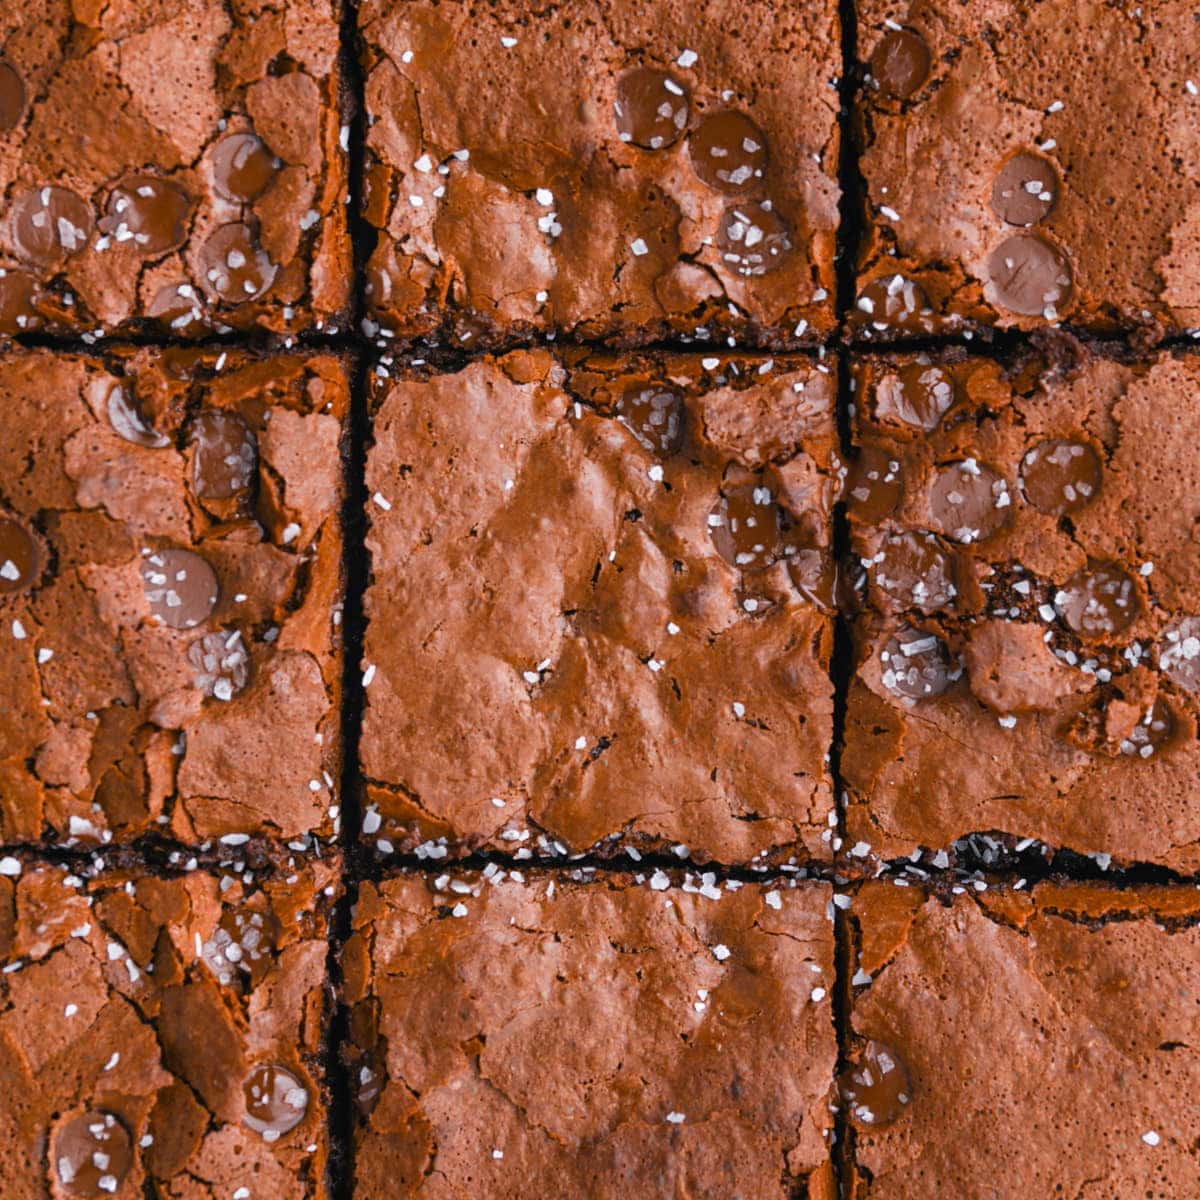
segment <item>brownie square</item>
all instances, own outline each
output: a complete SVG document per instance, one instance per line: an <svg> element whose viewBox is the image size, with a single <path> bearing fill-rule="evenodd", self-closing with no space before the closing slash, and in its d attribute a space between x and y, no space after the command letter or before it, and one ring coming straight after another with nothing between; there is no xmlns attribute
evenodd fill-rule
<svg viewBox="0 0 1200 1200"><path fill-rule="evenodd" d="M1008 835L1123 863L1152 862L1190 873L1200 868L1200 559L1195 551L1200 505L1200 357L1164 354L1139 362L1119 362L1081 352L1068 358L1036 356L1010 367L960 354L860 358L853 364L859 455L847 484L854 564L866 603L854 626L858 667L850 685L843 771L848 787L847 820L851 853L895 859L920 847L939 850L973 832Z"/></svg>
<svg viewBox="0 0 1200 1200"><path fill-rule="evenodd" d="M333 355L257 355L231 349L116 350L105 357L15 351L0 359L0 685L8 701L0 712L0 840L71 845L126 840L154 830L191 844L220 836L234 843L254 835L293 839L336 832L341 654L342 561L340 508L343 491L340 449L348 400L347 363Z"/></svg>
<svg viewBox="0 0 1200 1200"><path fill-rule="evenodd" d="M366 706L361 752L368 787L363 835L380 852L414 848L433 857L487 847L520 855L665 849L733 864L785 853L827 858L832 795L827 755L832 735L830 513L834 490L833 375L820 359L518 352L445 374L380 365L371 390L375 440L367 462L372 573L366 597Z"/></svg>
<svg viewBox="0 0 1200 1200"><path fill-rule="evenodd" d="M757 0L655 4L577 0L541 7L504 0L487 6L459 0L428 7L395 0L368 0L358 7L368 118L364 212L379 237L368 268L367 295L372 324L395 336L431 335L465 348L493 346L547 332L628 346L662 338L724 339L778 350L820 340L834 330L834 243L838 214L838 78L841 68L839 20L834 0L798 7Z"/></svg>
<svg viewBox="0 0 1200 1200"><path fill-rule="evenodd" d="M1013 1200L1029 1197L1142 1197L1183 1200L1195 1194L1195 1138L1200 1062L1195 1043L1196 997L1200 990L1200 894L1193 887L1117 890L1092 884L1042 885L1033 890L934 895L881 882L864 885L849 910L858 945L850 1016L849 1063L840 1088L853 1131L852 1200L920 1200L941 1195Z"/></svg>
<svg viewBox="0 0 1200 1200"><path fill-rule="evenodd" d="M232 4L217 0L176 3L66 4L50 0L6 5L0 20L0 336L24 332L148 331L178 337L262 327L276 332L335 328L348 316L351 277L346 208L348 190L339 41L340 0L286 0Z"/></svg>
<svg viewBox="0 0 1200 1200"><path fill-rule="evenodd" d="M837 1052L832 1013L834 954L829 885L791 881L771 886L691 881L675 887L667 876L523 875L495 868L432 879L411 874L363 886L343 959L352 1042L348 1058L356 1093L354 1197L485 1195L496 1200L538 1192L553 1197L648 1195L833 1199L830 1097Z"/></svg>
<svg viewBox="0 0 1200 1200"><path fill-rule="evenodd" d="M1150 338L1200 325L1200 16L1187 0L1162 0L1154 5L960 2L953 0L856 0L858 50L865 76L857 106L867 231L859 251L856 324L859 336L890 339L987 327L1030 329L1060 322L1094 331L1139 331Z"/></svg>
<svg viewBox="0 0 1200 1200"><path fill-rule="evenodd" d="M6 1196L32 1200L111 1195L123 1200L150 1195L181 1200L259 1197L299 1200L326 1198L328 1092L322 1063L328 1014L326 922L337 888L338 863L287 863L255 871L236 861L175 874L119 865L85 878L54 866L0 859L0 999L0 1181Z"/></svg>

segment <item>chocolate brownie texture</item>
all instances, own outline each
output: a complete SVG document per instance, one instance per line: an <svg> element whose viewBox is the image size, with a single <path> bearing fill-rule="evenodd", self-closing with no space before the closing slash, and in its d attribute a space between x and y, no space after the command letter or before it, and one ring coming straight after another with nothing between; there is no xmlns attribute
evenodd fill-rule
<svg viewBox="0 0 1200 1200"><path fill-rule="evenodd" d="M356 1091L355 1200L389 1196L527 1197L533 1183L547 1197L690 1196L833 1200L831 1089L837 1050L832 1014L834 955L829 885L797 881L762 886L650 876L522 873L490 868L489 874L405 875L362 887L343 958L345 999L351 1005L349 1066Z"/></svg>
<svg viewBox="0 0 1200 1200"><path fill-rule="evenodd" d="M853 1132L853 1200L923 1200L932 1195L984 1197L994 1200L1057 1196L1153 1197L1157 1200L1185 1200L1195 1194L1195 1134L1200 1063L1195 1044L1196 997L1200 989L1200 893L1194 888L1113 889L1089 884L1039 885L1032 893L1010 890L938 896L882 882L864 885L848 910L857 945L849 1022L850 1061L839 1088Z"/></svg>
<svg viewBox="0 0 1200 1200"><path fill-rule="evenodd" d="M116 350L104 358L42 351L12 352L0 359L0 685L7 701L0 711L0 840L72 846L130 840L150 830L192 844L223 836L232 845L256 835L303 841L336 832L340 705L342 577L340 447L348 401L347 363L332 354L261 356L232 349Z"/></svg>
<svg viewBox="0 0 1200 1200"><path fill-rule="evenodd" d="M379 236L367 273L368 328L400 337L435 335L463 349L554 333L630 346L658 338L724 339L779 349L824 339L834 328L834 242L838 213L838 77L841 66L837 5L829 0L800 9L758 0L675 0L649 5L619 0L572 0L539 9L508 1L485 5L462 0L431 6L385 0L364 0L359 11L368 118L364 214Z"/></svg>
<svg viewBox="0 0 1200 1200"><path fill-rule="evenodd" d="M529 855L664 849L727 863L828 857L833 800L827 756L832 736L832 566L830 516L834 493L833 374L821 359L519 351L476 360L453 374L376 372L371 391L375 435L367 466L370 517L362 763L366 778L365 841L379 851L408 850L435 857L482 848Z"/></svg>
<svg viewBox="0 0 1200 1200"><path fill-rule="evenodd" d="M853 365L858 456L846 481L855 581L866 596L854 630L856 669L849 686L842 771L847 788L847 847L852 857L900 858L922 847L940 852L970 833L997 833L1127 864L1147 861L1189 873L1200 869L1200 560L1196 552L1200 513L1200 357L1166 354L1129 364L1083 352L1069 358L1035 356L1010 368L961 353L858 358Z"/></svg>
<svg viewBox="0 0 1200 1200"><path fill-rule="evenodd" d="M256 873L238 862L168 875L123 865L85 875L7 855L0 860L0 1080L0 1180L6 1197L40 1200L111 1196L211 1200L267 1196L290 1200L326 1197L328 1097L322 1059L329 1008L326 978L328 913L338 890L338 861L281 863L275 871Z"/></svg>
<svg viewBox="0 0 1200 1200"><path fill-rule="evenodd" d="M216 331L329 329L341 324L349 307L351 279L339 48L340 0L194 0L187 4L30 2L4 5L0 34L0 336L29 332L153 331L177 339Z"/></svg>
<svg viewBox="0 0 1200 1200"><path fill-rule="evenodd" d="M859 255L855 331L861 337L892 339L991 326L1026 329L1062 322L1097 332L1130 331L1148 339L1200 325L1200 20L1193 4L1178 0L1146 4L915 0L856 0L862 84L857 105L866 228Z"/></svg>

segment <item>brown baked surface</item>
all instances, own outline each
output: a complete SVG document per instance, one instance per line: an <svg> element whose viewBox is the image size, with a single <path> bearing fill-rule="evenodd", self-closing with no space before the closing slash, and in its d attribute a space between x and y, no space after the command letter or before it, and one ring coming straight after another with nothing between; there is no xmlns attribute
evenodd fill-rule
<svg viewBox="0 0 1200 1200"><path fill-rule="evenodd" d="M0 686L0 838L5 843L95 844L156 831L191 845L221 835L235 840L258 834L283 840L334 835L340 759L342 552L339 510L343 489L340 447L348 401L346 361L332 354L264 356L235 349L116 351L103 358L45 351L11 352L0 360Z"/></svg>
<svg viewBox="0 0 1200 1200"><path fill-rule="evenodd" d="M827 859L832 794L826 758L832 732L830 510L835 490L831 366L815 359L585 354L556 358L542 351L476 360L458 372L373 378L374 441L367 467L372 575L367 595L366 690L362 759L367 782L366 840L384 853L417 846L434 856L482 847L519 854L687 848L694 859L736 863L779 852ZM741 566L722 555L712 535L724 496L757 497L764 539ZM647 393L664 398L664 425L643 424L634 400Z"/></svg>
<svg viewBox="0 0 1200 1200"><path fill-rule="evenodd" d="M327 915L338 889L339 860L314 863L290 859L255 871L236 861L169 875L127 865L82 878L63 867L5 861L0 884L0 995L4 1011L0 1018L0 1184L12 1200L111 1195L123 1200L150 1195L188 1200L225 1200L236 1195L296 1200L326 1198L327 1098L323 1057L328 1006L325 980Z"/></svg>
<svg viewBox="0 0 1200 1200"><path fill-rule="evenodd" d="M490 874L456 873L434 879L409 874L362 887L343 961L353 1040L349 1064L357 1081L356 1197L527 1196L532 1186L547 1197L714 1196L832 1200L829 1087L837 1058L831 1004L834 963L829 886L806 882L697 888L698 882L612 875L576 877L488 869Z"/></svg>
<svg viewBox="0 0 1200 1200"><path fill-rule="evenodd" d="M858 52L865 78L857 104L866 227L859 255L857 294L869 302L854 315L859 336L884 339L993 326L1029 329L1059 320L1095 331L1144 331L1151 337L1200 325L1200 48L1194 4L1181 0L1134 4L921 0L856 0Z"/></svg>
<svg viewBox="0 0 1200 1200"><path fill-rule="evenodd" d="M1200 751L1196 737L1200 683L1200 564L1195 541L1200 513L1200 359L1169 353L1129 364L1084 353L1064 359L1036 356L1013 368L960 353L854 360L856 437L862 449L847 492L855 581L865 580L865 609L855 621L856 673L851 682L842 772L848 787L848 844L889 860L922 846L936 851L972 832L997 832L1128 863L1155 862L1189 874L1200 868ZM895 642L897 634L917 647L906 655Z"/></svg>
<svg viewBox="0 0 1200 1200"><path fill-rule="evenodd" d="M784 348L824 339L834 329L834 234L837 222L839 26L835 2L783 8L766 0L672 0L648 5L580 0L533 8L510 0L485 6L458 0L433 6L368 0L359 7L368 118L364 212L379 235L367 272L367 300L373 321L398 337L435 333L466 350L549 332L625 345L681 336L703 341L734 334L742 345Z"/></svg>
<svg viewBox="0 0 1200 1200"><path fill-rule="evenodd" d="M346 211L348 158L340 144L344 117L339 49L340 0L190 0L186 3L28 1L5 5L0 22L0 333L151 331L177 339L225 330L328 330L343 323L350 307L351 265Z"/></svg>

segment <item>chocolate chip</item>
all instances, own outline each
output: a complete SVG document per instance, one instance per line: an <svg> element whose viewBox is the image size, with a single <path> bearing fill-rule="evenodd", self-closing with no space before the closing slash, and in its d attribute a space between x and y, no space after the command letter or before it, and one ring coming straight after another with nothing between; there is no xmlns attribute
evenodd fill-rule
<svg viewBox="0 0 1200 1200"><path fill-rule="evenodd" d="M266 190L279 168L278 162L258 137L248 132L235 132L221 139L214 148L212 158L213 181L216 189L225 198L238 203L252 202Z"/></svg>
<svg viewBox="0 0 1200 1200"><path fill-rule="evenodd" d="M202 499L228 499L247 490L253 478L257 462L257 443L254 433L238 413L219 409L206 409L199 414L193 426L191 438L193 453L193 486L195 494Z"/></svg>
<svg viewBox="0 0 1200 1200"><path fill-rule="evenodd" d="M170 445L170 440L147 425L137 408L119 384L113 384L109 391L106 404L107 417L112 428L121 438L133 444L152 449L161 449Z"/></svg>
<svg viewBox="0 0 1200 1200"><path fill-rule="evenodd" d="M272 913L227 909L222 915L211 937L201 945L201 956L218 981L228 986L244 975L252 987L261 982L274 960L274 954L278 933L278 923Z"/></svg>
<svg viewBox="0 0 1200 1200"><path fill-rule="evenodd" d="M1176 724L1169 706L1159 697L1120 742L1118 748L1121 754L1148 759L1171 739Z"/></svg>
<svg viewBox="0 0 1200 1200"><path fill-rule="evenodd" d="M125 178L110 194L107 213L99 223L102 232L111 235L116 242L132 241L143 256L153 256L180 246L185 239L191 203L186 193L176 184L151 175L136 175Z"/></svg>
<svg viewBox="0 0 1200 1200"><path fill-rule="evenodd" d="M1059 516L1077 511L1093 500L1100 490L1102 473L1099 457L1090 445L1067 440L1049 439L1036 444L1022 459L1020 470L1023 493L1030 504L1044 513Z"/></svg>
<svg viewBox="0 0 1200 1200"><path fill-rule="evenodd" d="M1054 595L1054 607L1072 631L1084 637L1097 638L1120 633L1132 624L1140 611L1136 586L1132 578L1114 564L1100 563L1078 572Z"/></svg>
<svg viewBox="0 0 1200 1200"><path fill-rule="evenodd" d="M935 635L905 626L897 630L880 652L883 685L903 699L914 701L933 698L944 693L952 683L961 677L962 669L953 659L945 642Z"/></svg>
<svg viewBox="0 0 1200 1200"><path fill-rule="evenodd" d="M832 614L836 611L839 597L840 576L835 563L830 555L814 548L804 548L795 551L787 557L788 574L793 585L805 600L823 612Z"/></svg>
<svg viewBox="0 0 1200 1200"><path fill-rule="evenodd" d="M676 453L682 444L684 423L684 408L682 395L674 389L663 385L634 385L627 388L616 404L617 418L634 436L644 448L663 457Z"/></svg>
<svg viewBox="0 0 1200 1200"><path fill-rule="evenodd" d="M940 367L913 362L900 368L898 372L883 377L877 384L875 390L875 413L880 420L893 419L931 433L955 401L955 390L952 377Z"/></svg>
<svg viewBox="0 0 1200 1200"><path fill-rule="evenodd" d="M932 63L931 52L925 40L916 32L908 29L888 30L877 45L870 62L870 73L882 92L895 99L906 100L915 94L928 77Z"/></svg>
<svg viewBox="0 0 1200 1200"><path fill-rule="evenodd" d="M1057 248L1038 235L1023 233L1013 235L1001 243L989 256L988 267L991 289L998 304L1020 315L1043 316L1049 320L1055 319L1059 308L1070 300L1072 293L1072 273L1068 261Z"/></svg>
<svg viewBox="0 0 1200 1200"><path fill-rule="evenodd" d="M915 608L925 612L931 612L951 605L956 595L953 560L941 547L934 535L926 531L913 531L890 536L868 566L871 580L893 603L898 610Z"/></svg>
<svg viewBox="0 0 1200 1200"><path fill-rule="evenodd" d="M879 447L867 445L862 447L856 460L850 465L846 493L846 500L851 513L856 519L866 523L877 523L892 514L899 504L903 494L903 485L900 462Z"/></svg>
<svg viewBox="0 0 1200 1200"><path fill-rule="evenodd" d="M25 105L25 89L21 77L15 68L7 62L0 62L0 133L7 132L17 126L20 121Z"/></svg>
<svg viewBox="0 0 1200 1200"><path fill-rule="evenodd" d="M44 187L21 194L12 207L12 237L17 252L28 261L42 268L58 268L70 256L83 249L87 243L93 228L93 215L87 203L73 191L59 187Z"/></svg>
<svg viewBox="0 0 1200 1200"><path fill-rule="evenodd" d="M147 308L147 316L159 321L173 331L184 336L195 335L203 331L207 326L202 299L191 284L186 283L164 284L156 291Z"/></svg>
<svg viewBox="0 0 1200 1200"><path fill-rule="evenodd" d="M730 193L743 193L762 178L767 160L767 144L765 136L748 117L736 111L723 111L707 117L689 136L688 145L691 164L699 179L714 190Z"/></svg>
<svg viewBox="0 0 1200 1200"><path fill-rule="evenodd" d="M645 149L656 150L669 146L679 139L687 124L689 110L687 89L672 74L655 68L637 67L623 73L617 83L614 113L619 139Z"/></svg>
<svg viewBox="0 0 1200 1200"><path fill-rule="evenodd" d="M867 1042L852 1064L844 1071L838 1083L842 1099L848 1105L852 1121L861 1127L874 1128L892 1124L909 1109L912 1101L912 1089L905 1066L893 1050L878 1041Z"/></svg>
<svg viewBox="0 0 1200 1200"><path fill-rule="evenodd" d="M936 470L930 489L930 513L933 526L952 540L965 544L982 541L998 532L1007 522L1011 513L1011 498L1006 481L992 469L979 463L973 458L968 458Z"/></svg>
<svg viewBox="0 0 1200 1200"><path fill-rule="evenodd" d="M113 1195L129 1175L134 1163L133 1145L128 1130L113 1113L96 1108L80 1114L66 1122L55 1134L50 1151L53 1166L64 1191L69 1195L84 1197L100 1197Z"/></svg>
<svg viewBox="0 0 1200 1200"><path fill-rule="evenodd" d="M36 326L38 319L34 304L38 281L26 272L9 268L0 270L0 335L12 335L31 330Z"/></svg>
<svg viewBox="0 0 1200 1200"><path fill-rule="evenodd" d="M216 606L219 592L216 574L208 562L198 554L187 550L173 548L147 554L142 559L142 572L146 599L152 616L171 628L180 629L193 628L206 620Z"/></svg>
<svg viewBox="0 0 1200 1200"><path fill-rule="evenodd" d="M9 594L28 589L35 582L40 569L40 552L38 542L25 526L11 518L0 516L0 594Z"/></svg>
<svg viewBox="0 0 1200 1200"><path fill-rule="evenodd" d="M787 224L775 211L770 201L748 200L729 205L723 213L717 230L716 245L723 262L737 274L747 277L761 276L777 268L792 247L790 230Z"/></svg>
<svg viewBox="0 0 1200 1200"><path fill-rule="evenodd" d="M204 288L211 297L234 304L257 298L270 288L278 268L258 245L250 228L244 224L234 223L223 226L210 236L201 248L199 258Z"/></svg>
<svg viewBox="0 0 1200 1200"><path fill-rule="evenodd" d="M188 648L187 656L189 662L196 672L194 679L195 686L207 696L227 702L243 690L248 682L250 657L240 631L234 630L207 634L193 642Z"/></svg>
<svg viewBox="0 0 1200 1200"><path fill-rule="evenodd" d="M1200 693L1200 618L1189 616L1179 620L1165 630L1159 645L1159 667L1169 679L1190 691Z"/></svg>
<svg viewBox="0 0 1200 1200"><path fill-rule="evenodd" d="M296 1076L282 1066L265 1064L254 1067L244 1083L245 1112L244 1123L251 1129L261 1134L266 1141L272 1142L298 1125L303 1120L308 1104L308 1091Z"/></svg>
<svg viewBox="0 0 1200 1200"><path fill-rule="evenodd" d="M781 536L780 511L769 489L761 484L745 484L729 487L719 499L708 517L709 533L718 552L728 562L743 571L753 571L771 565L779 555Z"/></svg>
<svg viewBox="0 0 1200 1200"><path fill-rule="evenodd" d="M933 326L932 314L926 293L919 284L898 274L877 277L866 285L856 301L857 320L867 320L871 327L880 332L892 330L914 333L929 332Z"/></svg>
<svg viewBox="0 0 1200 1200"><path fill-rule="evenodd" d="M1057 200L1058 184L1054 169L1047 160L1030 153L1019 153L1010 158L1000 170L993 186L991 204L994 212L1009 225L1028 227L1047 216L1052 210Z"/></svg>

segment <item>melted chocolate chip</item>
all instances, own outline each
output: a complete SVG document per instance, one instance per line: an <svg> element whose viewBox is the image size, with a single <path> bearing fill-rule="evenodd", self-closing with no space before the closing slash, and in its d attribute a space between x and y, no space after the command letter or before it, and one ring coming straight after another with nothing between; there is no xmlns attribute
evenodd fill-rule
<svg viewBox="0 0 1200 1200"><path fill-rule="evenodd" d="M20 121L25 105L25 88L20 75L12 65L6 62L0 61L0 133L5 133L16 127Z"/></svg>
<svg viewBox="0 0 1200 1200"><path fill-rule="evenodd" d="M107 214L99 223L102 232L111 235L116 242L132 241L142 255L152 256L180 246L186 238L186 225L191 205L188 195L174 183L149 175L134 175L123 180L110 195Z"/></svg>
<svg viewBox="0 0 1200 1200"><path fill-rule="evenodd" d="M905 1113L911 1104L912 1092L906 1068L893 1050L874 1040L868 1042L853 1064L843 1073L839 1081L841 1095L855 1123L863 1127L881 1127L892 1123Z"/></svg>
<svg viewBox="0 0 1200 1200"><path fill-rule="evenodd" d="M1150 708L1135 725L1126 738L1121 740L1118 747L1121 754L1146 759L1151 757L1170 740L1174 731L1175 721L1169 706L1161 699L1156 699Z"/></svg>
<svg viewBox="0 0 1200 1200"><path fill-rule="evenodd" d="M260 983L272 963L277 939L277 920L269 913L228 909L223 913L213 934L201 947L202 958L219 982L225 985L231 984L240 976L247 976L252 987Z"/></svg>
<svg viewBox="0 0 1200 1200"><path fill-rule="evenodd" d="M1006 481L992 469L969 458L939 469L935 474L930 489L930 514L934 527L951 539L964 544L985 540L1000 530L1007 522L1011 512L1011 498Z"/></svg>
<svg viewBox="0 0 1200 1200"><path fill-rule="evenodd" d="M988 273L996 302L1019 315L1042 316L1049 320L1055 319L1059 308L1070 300L1072 293L1072 273L1067 259L1057 248L1038 235L1023 233L1009 237L993 250L988 261Z"/></svg>
<svg viewBox="0 0 1200 1200"><path fill-rule="evenodd" d="M836 565L831 556L817 549L805 548L796 551L787 557L788 574L794 586L803 598L822 612L833 613L838 606L840 579Z"/></svg>
<svg viewBox="0 0 1200 1200"><path fill-rule="evenodd" d="M188 648L188 661L195 671L194 682L196 687L207 696L227 702L244 689L249 677L249 653L239 630L207 634L193 642Z"/></svg>
<svg viewBox="0 0 1200 1200"><path fill-rule="evenodd" d="M246 1079L244 1085L245 1113L244 1122L249 1128L261 1134L265 1141L272 1142L298 1125L304 1119L309 1099L307 1089L296 1076L282 1066L264 1064L254 1068Z"/></svg>
<svg viewBox="0 0 1200 1200"><path fill-rule="evenodd" d="M194 335L203 331L207 325L202 300L192 285L185 283L163 285L153 296L146 311L150 317L161 322L174 332L184 336Z"/></svg>
<svg viewBox="0 0 1200 1200"><path fill-rule="evenodd" d="M13 519L0 516L0 595L28 589L35 581L40 569L40 555L38 542L25 526Z"/></svg>
<svg viewBox="0 0 1200 1200"><path fill-rule="evenodd" d="M277 267L258 245L250 228L240 222L220 227L202 246L199 257L204 288L213 298L235 304L256 298L264 293L274 281Z"/></svg>
<svg viewBox="0 0 1200 1200"><path fill-rule="evenodd" d="M745 484L729 488L719 499L708 518L709 531L716 549L726 561L744 571L753 571L771 565L779 555L781 536L780 511L767 487L761 484Z"/></svg>
<svg viewBox="0 0 1200 1200"><path fill-rule="evenodd" d="M689 109L687 88L668 72L648 67L638 67L625 71L618 81L614 110L619 139L644 149L655 150L670 146L680 137L687 124Z"/></svg>
<svg viewBox="0 0 1200 1200"><path fill-rule="evenodd" d="M1049 439L1038 443L1022 459L1020 470L1022 490L1029 503L1044 513L1059 516L1079 510L1095 498L1101 486L1102 470L1098 455L1089 445L1066 440Z"/></svg>
<svg viewBox="0 0 1200 1200"><path fill-rule="evenodd" d="M664 457L676 453L682 444L683 436L684 408L682 395L674 389L661 385L633 385L626 390L616 403L617 418L645 449Z"/></svg>
<svg viewBox="0 0 1200 1200"><path fill-rule="evenodd" d="M227 499L246 491L253 478L257 462L257 445L254 433L238 413L219 409L206 409L200 413L192 429L193 465L193 486L195 494L202 499Z"/></svg>
<svg viewBox="0 0 1200 1200"><path fill-rule="evenodd" d="M955 401L954 380L938 366L911 363L903 367L896 373L885 376L877 384L875 390L875 415L882 420L894 419L927 432L933 431Z"/></svg>
<svg viewBox="0 0 1200 1200"><path fill-rule="evenodd" d="M147 554L142 561L142 572L146 599L152 616L171 628L180 629L194 628L206 620L215 608L219 593L217 577L211 565L199 555L190 551L173 548Z"/></svg>
<svg viewBox="0 0 1200 1200"><path fill-rule="evenodd" d="M870 73L882 92L895 99L906 100L916 93L928 77L932 63L931 52L925 40L916 32L908 29L888 30L879 42L871 58Z"/></svg>
<svg viewBox="0 0 1200 1200"><path fill-rule="evenodd" d="M770 201L749 200L729 205L723 213L717 230L716 245L724 263L738 274L747 277L760 276L778 267L792 247L789 226L775 211Z"/></svg>
<svg viewBox="0 0 1200 1200"><path fill-rule="evenodd" d="M26 272L12 269L0 269L0 335L11 335L31 330L36 326L38 318L34 305L37 284L35 279Z"/></svg>
<svg viewBox="0 0 1200 1200"><path fill-rule="evenodd" d="M240 203L252 202L265 191L279 168L278 162L258 137L248 132L235 132L221 139L214 148L212 158L213 179L216 190L227 199Z"/></svg>
<svg viewBox="0 0 1200 1200"><path fill-rule="evenodd" d="M161 449L170 445L169 439L146 424L139 410L120 385L114 384L109 391L106 404L107 415L112 428L121 438L133 444L152 449Z"/></svg>
<svg viewBox="0 0 1200 1200"><path fill-rule="evenodd" d="M716 190L729 193L740 193L746 191L762 178L767 160L767 144L765 136L749 118L736 111L723 111L707 117L689 136L688 147L693 170L703 183Z"/></svg>
<svg viewBox="0 0 1200 1200"><path fill-rule="evenodd" d="M879 331L896 330L907 332L928 332L932 327L932 314L926 294L919 284L900 275L896 274L873 279L863 290L855 304L861 320L866 318L872 328Z"/></svg>
<svg viewBox="0 0 1200 1200"><path fill-rule="evenodd" d="M953 581L954 567L951 557L941 548L933 534L921 530L890 536L869 565L872 582L901 610L915 608L925 612L931 612L951 605L958 591Z"/></svg>
<svg viewBox="0 0 1200 1200"><path fill-rule="evenodd" d="M932 698L943 694L955 680L961 677L962 669L953 659L945 642L937 636L905 626L897 630L880 652L883 685L903 699L914 701Z"/></svg>
<svg viewBox="0 0 1200 1200"><path fill-rule="evenodd" d="M134 1163L132 1140L126 1128L113 1113L97 1109L82 1113L65 1123L56 1133L51 1149L52 1163L63 1190L69 1195L84 1197L100 1197L114 1194L129 1175Z"/></svg>
<svg viewBox="0 0 1200 1200"><path fill-rule="evenodd" d="M903 495L903 483L899 461L890 457L884 450L874 446L864 446L850 467L846 495L847 504L853 516L862 522L875 524L889 516L895 511Z"/></svg>
<svg viewBox="0 0 1200 1200"><path fill-rule="evenodd" d="M1190 616L1182 618L1164 631L1163 639L1159 644L1159 667L1169 679L1188 690L1200 693L1200 618Z"/></svg>
<svg viewBox="0 0 1200 1200"><path fill-rule="evenodd" d="M1054 169L1046 160L1030 153L1019 153L1008 160L1001 169L993 186L991 204L994 212L1009 225L1028 227L1047 216L1052 210L1057 200L1058 184Z"/></svg>
<svg viewBox="0 0 1200 1200"><path fill-rule="evenodd" d="M1054 595L1054 606L1071 630L1084 637L1099 638L1120 633L1130 626L1140 612L1136 586L1132 578L1113 564L1100 563L1077 573Z"/></svg>
<svg viewBox="0 0 1200 1200"><path fill-rule="evenodd" d="M87 203L73 191L59 187L44 187L23 194L14 203L12 211L12 236L17 252L25 259L42 268L55 268L86 246L93 227L93 215Z"/></svg>

